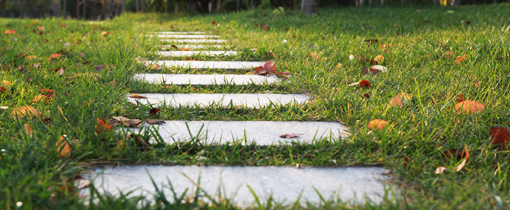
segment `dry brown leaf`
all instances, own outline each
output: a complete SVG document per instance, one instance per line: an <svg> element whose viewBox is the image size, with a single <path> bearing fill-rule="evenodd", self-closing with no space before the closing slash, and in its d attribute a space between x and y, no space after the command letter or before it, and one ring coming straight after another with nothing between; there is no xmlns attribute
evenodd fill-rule
<svg viewBox="0 0 510 210"><path fill-rule="evenodd" d="M165 122L165 120L163 119L150 119L145 121L147 122L145 123L150 124L164 124Z"/></svg>
<svg viewBox="0 0 510 210"><path fill-rule="evenodd" d="M17 118L30 117L42 117L42 114L38 110L33 107L29 106L24 106L13 110L11 113L11 117L13 118Z"/></svg>
<svg viewBox="0 0 510 210"><path fill-rule="evenodd" d="M51 98L45 95L39 95L35 96L32 100L32 103L45 102L50 101L51 99Z"/></svg>
<svg viewBox="0 0 510 210"><path fill-rule="evenodd" d="M470 156L469 151L467 148L467 145L463 145L465 146L465 152L464 150L465 158L456 168L455 168L457 172L461 170L466 164L467 160Z"/></svg>
<svg viewBox="0 0 510 210"><path fill-rule="evenodd" d="M31 55L24 58L29 61L34 60L38 57L34 55Z"/></svg>
<svg viewBox="0 0 510 210"><path fill-rule="evenodd" d="M481 113L484 111L485 107L484 105L475 101L466 100L466 101L461 102L456 104L454 107L454 111L458 114L468 113L472 114L477 113Z"/></svg>
<svg viewBox="0 0 510 210"><path fill-rule="evenodd" d="M474 87L479 87L481 83L481 81L479 81L472 86Z"/></svg>
<svg viewBox="0 0 510 210"><path fill-rule="evenodd" d="M143 96L142 96L138 94L129 94L130 99L131 98L134 98L143 99L147 97Z"/></svg>
<svg viewBox="0 0 510 210"><path fill-rule="evenodd" d="M125 139L121 139L118 143L116 147L117 149L121 151L125 148L125 143L124 145Z"/></svg>
<svg viewBox="0 0 510 210"><path fill-rule="evenodd" d="M291 133L288 134L280 135L280 138L296 138L300 135L304 135L303 134Z"/></svg>
<svg viewBox="0 0 510 210"><path fill-rule="evenodd" d="M509 147L510 147L510 131L508 128L504 127L491 127L490 130L491 141L490 143L497 146L502 148Z"/></svg>
<svg viewBox="0 0 510 210"><path fill-rule="evenodd" d="M66 156L69 155L72 150L71 147L68 142L63 136L60 136L60 137L59 141L56 142L56 146L59 152L60 152L59 157L61 158Z"/></svg>
<svg viewBox="0 0 510 210"><path fill-rule="evenodd" d="M441 166L437 168L435 172L435 174L442 174L447 168L443 166Z"/></svg>
<svg viewBox="0 0 510 210"><path fill-rule="evenodd" d="M382 64L380 63L384 62L384 56L382 55L377 55L373 60L377 62L378 64Z"/></svg>
<svg viewBox="0 0 510 210"><path fill-rule="evenodd" d="M317 55L315 52L310 52L309 55L315 60L319 59L318 53Z"/></svg>
<svg viewBox="0 0 510 210"><path fill-rule="evenodd" d="M464 60L465 62L465 55L460 56L456 57L455 62L457 65L461 64Z"/></svg>
<svg viewBox="0 0 510 210"><path fill-rule="evenodd" d="M155 70L162 70L162 66L158 64L150 64L149 66L148 64L148 69Z"/></svg>
<svg viewBox="0 0 510 210"><path fill-rule="evenodd" d="M387 121L379 119L373 119L375 120L371 120L368 124L368 127L371 129L377 129L381 130L385 128L389 122L390 121Z"/></svg>
<svg viewBox="0 0 510 210"><path fill-rule="evenodd" d="M335 68L337 69L342 67L344 65L340 63L336 65Z"/></svg>
<svg viewBox="0 0 510 210"><path fill-rule="evenodd" d="M6 80L2 80L2 83L1 81L0 86L7 88L9 88L13 85L12 84L10 81Z"/></svg>
<svg viewBox="0 0 510 210"><path fill-rule="evenodd" d="M33 134L34 132L32 128L29 124L24 124L25 133L31 138L33 137Z"/></svg>
<svg viewBox="0 0 510 210"><path fill-rule="evenodd" d="M395 97L390 100L390 105L391 107L398 106L402 108L403 108L406 102L411 100L412 97L409 94L405 93L400 93Z"/></svg>

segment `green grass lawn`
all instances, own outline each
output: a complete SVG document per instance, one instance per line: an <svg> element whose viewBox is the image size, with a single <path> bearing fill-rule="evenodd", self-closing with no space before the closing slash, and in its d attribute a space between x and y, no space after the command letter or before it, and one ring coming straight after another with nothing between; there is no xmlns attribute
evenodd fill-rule
<svg viewBox="0 0 510 210"><path fill-rule="evenodd" d="M368 203L349 207L340 202L325 203L319 208L417 209L510 209L510 150L491 145L490 127L510 127L510 20L509 5L472 7L384 8L355 8L321 9L318 17L305 16L295 11L273 14L270 10L200 16L178 16L155 14L130 14L96 25L83 21L56 19L32 20L0 19L0 32L13 29L17 34L0 34L0 86L5 88L0 91L0 184L0 206L4 209L16 209L17 202L22 202L21 208L55 209L216 208L236 208L224 200L211 206L193 200L166 204L161 196L150 206L136 198L99 196L99 202L88 205L89 198L81 199L72 185L73 177L94 166L109 164L230 165L267 166L325 166L329 167L381 165L391 170L397 196L377 205ZM152 144L149 150L139 149L132 138L104 127L98 121L108 120L112 115L139 119L200 120L341 121L350 127L352 134L347 140L337 142L321 141L311 145L299 144L289 146L223 145L204 145L196 141L168 145L162 142ZM280 71L291 72L291 81L279 85L215 86L176 86L154 85L129 80L133 73L224 73L249 74L252 70L202 70L179 68L147 69L138 60L160 58L156 39L148 39L145 34L158 31L203 31L228 40L226 50L240 50L240 55L216 58L201 56L190 57L201 60L272 60ZM310 104L270 106L259 109L236 107L164 107L155 115L147 115L153 107L129 104L124 100L127 93L303 93L315 98ZM457 114L454 108L461 94L465 100L477 101L485 106L483 113ZM380 64L388 68L388 72L364 75L363 69L374 65L369 62L380 54L385 57ZM22 106L32 106L40 112L33 117L13 117L11 113ZM456 172L464 157L448 158L447 151L468 149L470 155L464 167ZM402 107L390 105L390 100L401 93L409 94ZM389 121L385 128L373 130L366 125L373 119ZM69 145L70 153L60 155L58 144L62 139ZM372 87L347 86L367 79ZM440 165L448 169L441 174L434 174ZM139 136L147 142L153 135L146 133ZM268 24L269 30L262 30L258 24ZM37 95L44 95L41 100L32 103ZM128 146L118 150L120 140ZM52 89L53 94L39 89ZM208 159L196 159L201 155Z"/></svg>

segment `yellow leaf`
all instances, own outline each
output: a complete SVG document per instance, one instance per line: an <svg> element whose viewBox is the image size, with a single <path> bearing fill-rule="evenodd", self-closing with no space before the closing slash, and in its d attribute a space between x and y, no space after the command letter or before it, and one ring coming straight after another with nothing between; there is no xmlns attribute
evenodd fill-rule
<svg viewBox="0 0 510 210"><path fill-rule="evenodd" d="M59 157L61 158L66 156L69 155L72 150L67 140L62 136L61 135L59 141L56 142L56 144L58 151L60 151Z"/></svg>
<svg viewBox="0 0 510 210"><path fill-rule="evenodd" d="M454 110L455 110L457 114L468 113L472 114L477 113L481 113L483 112L485 108L484 105L475 101L465 100L467 101L465 101L458 103L454 106Z"/></svg>
<svg viewBox="0 0 510 210"><path fill-rule="evenodd" d="M143 96L142 96L138 94L129 94L129 97L131 98L135 98L142 99L147 97Z"/></svg>
<svg viewBox="0 0 510 210"><path fill-rule="evenodd" d="M31 117L42 117L42 114L38 110L33 107L29 106L24 106L14 110L11 112L11 116L12 118L16 118Z"/></svg>
<svg viewBox="0 0 510 210"><path fill-rule="evenodd" d="M152 64L147 66L149 67L147 68L154 70L162 70L162 66L161 66L158 64Z"/></svg>
<svg viewBox="0 0 510 210"><path fill-rule="evenodd" d="M384 129L389 122L390 121L387 121L379 119L373 119L375 120L371 120L368 124L368 127L371 129L377 129L381 130Z"/></svg>
<svg viewBox="0 0 510 210"><path fill-rule="evenodd" d="M411 100L411 96L409 94L405 93L400 93L395 97L390 100L390 105L391 107L398 106L402 108L406 102L407 101Z"/></svg>
<svg viewBox="0 0 510 210"><path fill-rule="evenodd" d="M1 84L0 85L1 86L5 88L9 88L13 85L12 84L10 81L6 80L2 80Z"/></svg>
<svg viewBox="0 0 510 210"><path fill-rule="evenodd" d="M383 62L384 62L384 56L382 55L377 55L373 60L377 62L379 64Z"/></svg>
<svg viewBox="0 0 510 210"><path fill-rule="evenodd" d="M25 133L31 138L33 137L33 130L29 124L24 124Z"/></svg>

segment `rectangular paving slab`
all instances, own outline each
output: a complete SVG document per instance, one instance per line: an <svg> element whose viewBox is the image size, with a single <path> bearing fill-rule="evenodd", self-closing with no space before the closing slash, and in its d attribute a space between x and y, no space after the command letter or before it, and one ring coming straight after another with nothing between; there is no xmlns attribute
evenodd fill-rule
<svg viewBox="0 0 510 210"><path fill-rule="evenodd" d="M156 53L159 54L157 55L172 57L178 57L193 56L197 55L212 56L226 56L237 55L237 52L235 51L161 51Z"/></svg>
<svg viewBox="0 0 510 210"><path fill-rule="evenodd" d="M197 195L204 195L203 190L214 199L218 199L220 191L223 198L229 199L240 207L255 207L255 198L249 187L253 190L262 204L266 203L269 197L272 196L273 201L280 202L284 205L291 205L300 199L300 205L306 205L307 201L315 205L319 205L321 199L318 193L325 199L348 201L364 204L368 198L376 204L380 203L388 185L384 186L383 182L389 182L391 178L386 175L387 170L381 167L303 167L299 168L293 167L283 167L265 166L261 167L247 166L122 166L118 167L108 167L94 170L82 176L88 179L93 179L93 183L100 194L109 194L118 196L120 192L126 193L132 191L131 196L146 195L148 200L152 200L155 193L155 188L151 180L152 177L157 187L162 190L169 201L174 202L174 195L170 189L169 181L178 197L185 192L188 197L193 196L198 186L201 188ZM91 194L87 187L79 192L83 197ZM211 202L204 196L199 198L205 202Z"/></svg>
<svg viewBox="0 0 510 210"><path fill-rule="evenodd" d="M176 50L184 48L189 49L196 49L213 48L221 48L226 46L220 45L186 45L178 44L175 46L179 49L175 49L172 45L161 45L161 49L172 49Z"/></svg>
<svg viewBox="0 0 510 210"><path fill-rule="evenodd" d="M202 39L215 38L219 38L219 36L215 35L182 35L171 34L167 35L150 35L151 37L166 38L178 38L195 39Z"/></svg>
<svg viewBox="0 0 510 210"><path fill-rule="evenodd" d="M172 43L172 42L175 43L222 43L227 42L227 40L221 39L160 39L160 41L164 41Z"/></svg>
<svg viewBox="0 0 510 210"><path fill-rule="evenodd" d="M165 84L172 85L170 84L177 85L222 85L226 84L237 85L243 85L254 84L258 85L267 84L272 84L277 83L281 81L278 77L272 76L248 75L222 74L135 74L133 76L133 80L145 81L152 84L161 84L164 80Z"/></svg>
<svg viewBox="0 0 510 210"><path fill-rule="evenodd" d="M205 32L154 32L157 34L205 34Z"/></svg>
<svg viewBox="0 0 510 210"><path fill-rule="evenodd" d="M236 106L241 106L249 108L255 108L264 107L273 104L277 105L294 104L302 104L309 100L309 97L303 94L169 94L139 93L137 97L146 97L144 98L132 98L128 93L128 102L135 103L149 104L159 106L166 104L168 106L176 107L181 106L193 106L197 105L203 107L215 104L216 106L226 107L231 105Z"/></svg>
<svg viewBox="0 0 510 210"><path fill-rule="evenodd" d="M179 67L199 69L208 69L206 68L215 69L235 69L254 68L262 66L266 63L265 62L255 61L147 61L146 64L147 65L155 63L162 66L173 67Z"/></svg>
<svg viewBox="0 0 510 210"><path fill-rule="evenodd" d="M308 144L321 140L326 140L336 142L344 138L348 137L348 128L338 122L311 122L289 121L165 121L165 123L160 125L149 125L139 128L130 128L129 131L135 133L142 133L154 129L166 143L172 143L182 141L198 140L204 144L216 144L239 143L243 145L255 143L257 145L274 145L287 144L291 142L296 142Z"/></svg>

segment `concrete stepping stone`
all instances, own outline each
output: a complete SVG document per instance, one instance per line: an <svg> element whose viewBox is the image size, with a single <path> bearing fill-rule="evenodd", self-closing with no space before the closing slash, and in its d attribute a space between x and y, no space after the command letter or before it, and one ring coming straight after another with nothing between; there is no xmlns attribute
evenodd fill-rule
<svg viewBox="0 0 510 210"><path fill-rule="evenodd" d="M146 105L150 104L156 106L160 106L164 104L174 107L183 106L192 106L196 105L201 106L208 106L214 104L222 107L226 107L230 105L237 106L243 106L249 108L257 108L267 106L271 104L281 105L290 104L302 104L309 100L309 97L303 94L155 94L151 93L147 94L140 93L137 95L146 98L132 98L128 93L128 102L135 103L141 103Z"/></svg>
<svg viewBox="0 0 510 210"><path fill-rule="evenodd" d="M184 48L189 49L195 49L212 48L221 48L226 46L220 45L175 45L180 49ZM161 45L161 49L176 49L171 45Z"/></svg>
<svg viewBox="0 0 510 210"><path fill-rule="evenodd" d="M205 34L205 32L154 32L157 34Z"/></svg>
<svg viewBox="0 0 510 210"><path fill-rule="evenodd" d="M164 41L174 43L222 43L227 42L227 40L221 39L160 39L160 41Z"/></svg>
<svg viewBox="0 0 510 210"><path fill-rule="evenodd" d="M262 66L266 63L265 62L255 61L146 61L146 65L154 64L154 63L158 64L162 66L173 67L179 67L199 69L208 69L206 68L215 69L237 69L254 68Z"/></svg>
<svg viewBox="0 0 510 210"><path fill-rule="evenodd" d="M133 76L133 80L145 81L152 84L160 84L164 82L169 85L173 84L174 85L223 85L227 84L236 85L242 85L255 84L257 85L278 83L282 80L277 77L273 76L248 75L222 74L136 74Z"/></svg>
<svg viewBox="0 0 510 210"><path fill-rule="evenodd" d="M253 190L262 203L266 203L271 195L274 201L290 206L300 198L300 204L305 206L307 201L315 205L320 205L321 199L317 192L325 199L348 201L364 204L369 199L376 204L380 203L385 192L384 182L390 181L390 177L385 175L387 170L381 167L303 167L299 168L293 167L285 167L265 166L261 167L247 166L122 166L118 167L108 167L101 169L97 169L81 176L92 180L99 193L117 196L121 193L133 192L130 196L146 195L148 200L154 200L155 189L151 177L159 189L163 191L169 201L174 202L174 195L169 187L169 180L172 185L177 197L187 190L187 196L193 196L197 188L196 183L203 189L199 192L201 196L205 190L213 199L218 199L220 191L223 198L228 198L240 207L256 206L255 199L248 186ZM87 187L79 193L84 196L90 195L90 191ZM206 197L200 197L201 201L211 203Z"/></svg>
<svg viewBox="0 0 510 210"><path fill-rule="evenodd" d="M215 38L219 38L219 36L215 35L188 35L180 34L182 35L172 34L169 35L167 34L163 35L150 35L151 37L166 38L178 38L195 39L204 39Z"/></svg>
<svg viewBox="0 0 510 210"><path fill-rule="evenodd" d="M138 133L150 130L154 127L164 141L168 143L173 143L177 141L188 141L194 138L200 139L200 142L204 144L216 144L239 143L244 145L254 143L257 145L275 145L286 144L291 142L308 143L324 139L331 141L338 141L349 136L347 127L338 122L311 122L289 121L165 121L165 123L160 125L147 125L141 128L130 128L131 132Z"/></svg>
<svg viewBox="0 0 510 210"><path fill-rule="evenodd" d="M181 57L198 55L211 56L226 56L237 55L237 52L235 51L161 51L156 53L159 54L157 55L172 57Z"/></svg>

